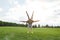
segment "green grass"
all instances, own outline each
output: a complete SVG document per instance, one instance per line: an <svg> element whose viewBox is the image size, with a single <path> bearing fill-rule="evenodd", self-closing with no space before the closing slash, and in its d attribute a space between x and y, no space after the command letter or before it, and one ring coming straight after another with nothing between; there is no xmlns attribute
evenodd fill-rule
<svg viewBox="0 0 60 40"><path fill-rule="evenodd" d="M31 33L27 33L28 29L27 31L27 28L23 27L0 27L0 40L60 40L60 28L33 28L33 34Z"/></svg>

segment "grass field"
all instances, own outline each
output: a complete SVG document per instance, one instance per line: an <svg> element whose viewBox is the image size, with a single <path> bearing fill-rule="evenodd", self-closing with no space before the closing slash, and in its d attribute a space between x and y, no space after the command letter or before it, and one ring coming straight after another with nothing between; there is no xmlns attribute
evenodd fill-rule
<svg viewBox="0 0 60 40"><path fill-rule="evenodd" d="M27 33L28 29L27 31L27 28L23 27L0 27L0 40L60 40L60 28L33 28L33 34L31 33Z"/></svg>

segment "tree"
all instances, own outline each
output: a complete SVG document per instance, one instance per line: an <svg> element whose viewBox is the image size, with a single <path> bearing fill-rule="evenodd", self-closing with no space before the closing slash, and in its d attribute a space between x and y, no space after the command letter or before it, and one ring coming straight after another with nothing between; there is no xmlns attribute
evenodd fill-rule
<svg viewBox="0 0 60 40"><path fill-rule="evenodd" d="M46 27L49 27L47 23Z"/></svg>
<svg viewBox="0 0 60 40"><path fill-rule="evenodd" d="M40 24L38 24L38 28L40 28Z"/></svg>

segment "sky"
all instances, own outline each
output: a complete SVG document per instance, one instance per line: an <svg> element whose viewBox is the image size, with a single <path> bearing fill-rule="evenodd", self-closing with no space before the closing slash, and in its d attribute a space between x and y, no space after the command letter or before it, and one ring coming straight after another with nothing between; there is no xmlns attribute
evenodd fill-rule
<svg viewBox="0 0 60 40"><path fill-rule="evenodd" d="M23 23L19 21L22 21L20 20L26 21L27 19L26 10L28 13L30 17L33 11L34 11L34 15L33 20L41 20L38 22L32 24L36 24L45 25L47 24L51 26L53 25L54 26L58 26L56 25L60 26L60 0L0 0L0 20L10 22L19 23Z"/></svg>

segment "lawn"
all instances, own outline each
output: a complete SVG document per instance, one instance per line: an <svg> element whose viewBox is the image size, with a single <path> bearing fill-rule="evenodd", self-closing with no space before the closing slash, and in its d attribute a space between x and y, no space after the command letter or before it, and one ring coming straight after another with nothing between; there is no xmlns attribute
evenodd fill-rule
<svg viewBox="0 0 60 40"><path fill-rule="evenodd" d="M27 28L23 27L0 27L0 40L60 40L60 28L33 28L33 34L31 33L27 33L28 29L27 31Z"/></svg>

